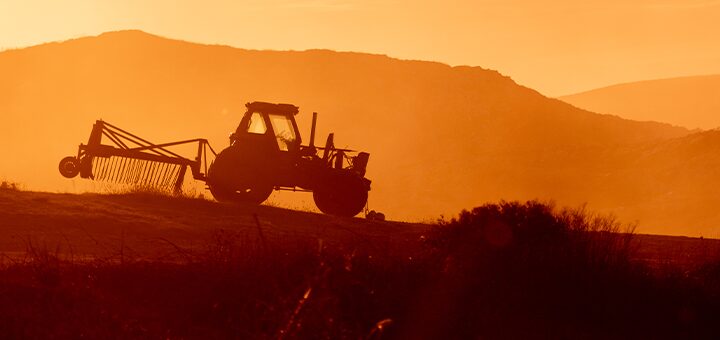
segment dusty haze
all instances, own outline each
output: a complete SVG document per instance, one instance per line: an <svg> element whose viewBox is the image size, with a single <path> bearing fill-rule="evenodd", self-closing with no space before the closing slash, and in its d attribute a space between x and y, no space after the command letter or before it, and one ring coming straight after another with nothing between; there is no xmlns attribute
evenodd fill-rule
<svg viewBox="0 0 720 340"><path fill-rule="evenodd" d="M641 123L584 111L521 86L497 72L477 67L451 67L438 63L400 60L374 55L320 50L300 52L251 51L222 46L209 46L165 39L137 31L126 31L0 53L3 124L1 140L7 146L0 175L26 184L30 189L72 191L85 190L88 184L82 180L65 180L56 171L58 159L76 152L77 144L86 141L92 122L100 117L156 142L206 136L217 149L227 145L227 135L237 126L246 102L254 100L295 103L301 107L299 122L306 139L312 110L320 113L318 137L322 140L331 130L337 133L336 144L365 150L371 153L368 177L374 180L369 203L393 219L432 220L441 214L453 215L461 209L500 199L554 199L563 204L577 205L586 202L594 209L616 212L624 221L640 220L643 232L709 235L720 218L711 207L719 195L713 188L717 181L719 132L692 133L685 129L659 123ZM311 207L308 195L270 198L289 206Z"/></svg>

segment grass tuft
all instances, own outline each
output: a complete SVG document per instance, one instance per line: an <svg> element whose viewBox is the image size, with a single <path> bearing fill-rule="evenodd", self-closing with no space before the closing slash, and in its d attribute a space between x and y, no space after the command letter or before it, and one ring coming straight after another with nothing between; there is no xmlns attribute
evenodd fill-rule
<svg viewBox="0 0 720 340"><path fill-rule="evenodd" d="M2 180L0 183L0 190L7 191L21 191L22 189L21 185L12 181Z"/></svg>

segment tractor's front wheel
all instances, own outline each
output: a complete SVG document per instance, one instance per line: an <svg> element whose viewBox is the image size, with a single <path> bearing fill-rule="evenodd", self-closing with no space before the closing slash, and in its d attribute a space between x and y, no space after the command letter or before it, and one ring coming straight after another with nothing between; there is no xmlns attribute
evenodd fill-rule
<svg viewBox="0 0 720 340"><path fill-rule="evenodd" d="M333 183L328 183L318 188L313 191L313 196L316 206L324 213L337 216L352 217L360 213L366 207L368 196L368 191L360 178L345 176L341 179Z"/></svg>

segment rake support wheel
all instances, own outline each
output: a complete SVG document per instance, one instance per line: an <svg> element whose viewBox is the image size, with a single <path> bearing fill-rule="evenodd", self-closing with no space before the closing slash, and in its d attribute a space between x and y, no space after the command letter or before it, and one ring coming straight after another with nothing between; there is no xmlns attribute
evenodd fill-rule
<svg viewBox="0 0 720 340"><path fill-rule="evenodd" d="M72 156L69 156L62 159L59 164L59 170L62 176L69 178L74 178L79 174L80 170L80 163L77 158Z"/></svg>

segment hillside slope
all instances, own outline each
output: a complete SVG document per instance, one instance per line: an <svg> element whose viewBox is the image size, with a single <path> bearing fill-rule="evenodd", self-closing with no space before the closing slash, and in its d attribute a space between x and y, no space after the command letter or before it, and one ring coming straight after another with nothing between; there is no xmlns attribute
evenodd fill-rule
<svg viewBox="0 0 720 340"><path fill-rule="evenodd" d="M227 145L227 135L237 127L246 102L256 100L293 103L300 106L299 126L307 139L312 110L319 112L318 140L335 131L337 144L371 152L368 176L374 181L369 204L395 220L429 220L489 201L504 199L553 199L568 206L588 202L592 209L617 212L623 220L641 219L642 232L690 233L707 231L719 217L712 209L688 216L653 217L645 212L657 210L657 198L646 194L647 171L667 172L665 166L682 172L682 176L717 182L717 178L705 178L705 165L718 170L714 163L677 168L695 155L680 155L676 162L643 163L647 149L664 155L663 143L673 139L683 144L689 130L659 123L634 121L584 111L521 86L497 72L475 67L452 67L438 63L392 59L385 56L317 50L298 52L254 51L169 40L137 31L123 31L0 53L0 108L3 118L0 135L6 161L0 165L0 176L26 184L31 189L76 192L104 186L62 178L56 171L58 159L76 152L76 146L87 139L93 120L101 118L157 142L205 136L218 149ZM309 195L274 195L272 202L293 207L312 207ZM654 183L653 191L680 192L687 189L687 182ZM697 201L715 202L717 194L703 191ZM663 204L687 204L674 196L664 196ZM720 145L707 145L709 153ZM685 229L689 220L694 229Z"/></svg>
<svg viewBox="0 0 720 340"><path fill-rule="evenodd" d="M320 242L328 246L360 251L406 256L423 250L423 236L427 237L434 224L423 224L386 221L373 221L361 218L339 218L316 213L291 210L264 205L257 207L219 203L198 198L178 198L146 193L111 194L63 194L0 189L0 264L7 257L25 256L33 249L39 253L45 249L64 258L73 256L77 259L119 259L120 255L137 260L172 260L182 254L182 250L205 251L204 247L238 237L235 241L253 249L265 244L270 247L295 244L306 246ZM686 269L714 258L720 249L720 239L698 238L637 234L633 236L637 252L633 259L647 264L656 269L670 265Z"/></svg>
<svg viewBox="0 0 720 340"><path fill-rule="evenodd" d="M596 112L615 114L625 118L644 121L659 121L695 129L714 129L720 127L720 75L709 75L644 81L615 85L571 95L560 97L559 99L581 108Z"/></svg>
<svg viewBox="0 0 720 340"><path fill-rule="evenodd" d="M107 195L93 194L76 195L4 190L0 190L0 255L24 254L32 247L39 249L46 247L52 254L56 251L67 256L85 257L116 258L123 253L127 258L162 260L170 253L177 257L178 249L205 250L198 249L214 242L219 233L227 233L226 237L239 236L241 242L249 247L257 247L264 243L268 246L306 242L316 243L320 240L329 245L352 244L374 249L400 247L403 251L417 248L420 235L428 230L428 225L343 218L266 206L253 207L223 204L201 199L179 198L143 193Z"/></svg>
<svg viewBox="0 0 720 340"><path fill-rule="evenodd" d="M535 338L538 334L576 338L718 338L717 253L720 241L696 238L618 234L609 231L624 229L613 222L578 211L564 212L538 202L491 204L464 213L462 219L438 227L342 218L263 206L230 205L204 200L141 194L105 195L70 195L0 189L0 338L239 338L314 338L323 333L329 338L375 338L396 339ZM590 232L588 224L606 232Z"/></svg>

